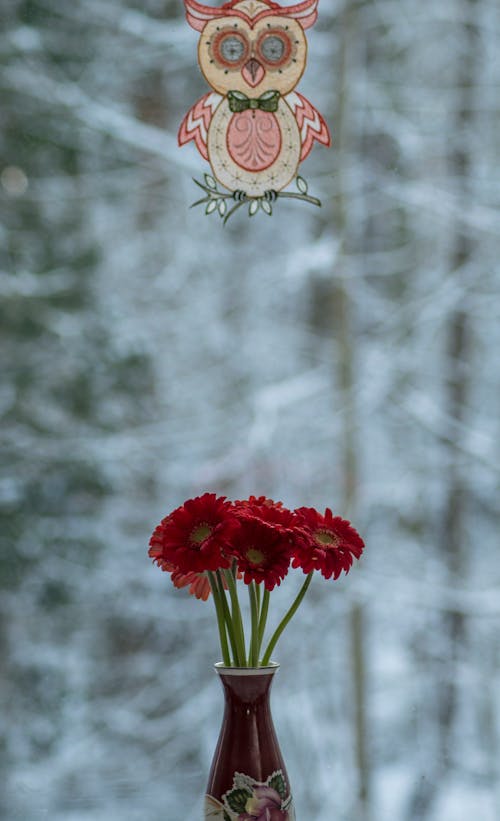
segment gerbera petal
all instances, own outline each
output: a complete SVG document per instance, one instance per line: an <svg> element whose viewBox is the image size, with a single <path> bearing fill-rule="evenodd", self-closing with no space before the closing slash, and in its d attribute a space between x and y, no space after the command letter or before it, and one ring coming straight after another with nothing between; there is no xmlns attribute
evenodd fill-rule
<svg viewBox="0 0 500 821"><path fill-rule="evenodd" d="M199 599L205 601L207 600L211 592L210 584L207 577L204 573L196 573L192 572L183 574L178 570L175 570L172 574L172 581L175 587L182 588L189 586L189 593Z"/></svg>

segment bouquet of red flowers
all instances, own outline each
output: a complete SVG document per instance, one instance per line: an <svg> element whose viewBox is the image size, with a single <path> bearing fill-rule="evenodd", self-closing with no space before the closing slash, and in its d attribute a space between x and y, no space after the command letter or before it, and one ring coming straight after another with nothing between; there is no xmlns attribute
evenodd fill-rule
<svg viewBox="0 0 500 821"><path fill-rule="evenodd" d="M354 558L360 559L365 543L349 522L335 515L328 507L323 515L313 508L302 507L292 511L268 498L251 496L246 500L232 502L212 492L189 500L162 520L155 530L150 540L149 554L162 570L169 572L175 587L189 586L189 592L206 601L212 592L216 611L223 661L226 666L245 667L266 666L279 638L305 596L315 569L327 579L337 579L342 572L348 573ZM283 618L261 654L267 621L270 593L286 576L291 567L303 570L306 578L295 600ZM238 592L238 580L247 587L250 601L251 633L247 649Z"/></svg>

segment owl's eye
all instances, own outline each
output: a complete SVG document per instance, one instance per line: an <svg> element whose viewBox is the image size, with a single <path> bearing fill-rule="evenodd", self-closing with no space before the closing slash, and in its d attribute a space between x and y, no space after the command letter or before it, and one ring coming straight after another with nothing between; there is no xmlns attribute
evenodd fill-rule
<svg viewBox="0 0 500 821"><path fill-rule="evenodd" d="M243 41L240 37L233 35L227 35L220 40L219 47L219 52L224 61L231 64L236 64L241 61L246 51L246 47Z"/></svg>
<svg viewBox="0 0 500 821"><path fill-rule="evenodd" d="M287 62L292 50L292 45L289 38L284 32L278 30L266 33L260 39L258 45L258 50L262 60L271 66L282 66Z"/></svg>
<svg viewBox="0 0 500 821"><path fill-rule="evenodd" d="M279 62L282 58L285 51L285 45L281 37L271 35L264 38L261 44L261 53L268 62Z"/></svg>

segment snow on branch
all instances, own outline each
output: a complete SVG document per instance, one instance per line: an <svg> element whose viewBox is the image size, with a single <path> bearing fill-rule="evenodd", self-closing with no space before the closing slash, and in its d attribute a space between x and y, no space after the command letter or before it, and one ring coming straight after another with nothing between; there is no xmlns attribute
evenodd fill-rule
<svg viewBox="0 0 500 821"><path fill-rule="evenodd" d="M174 20L164 20L150 17L137 9L123 8L116 4L106 4L99 1L86 0L85 4L81 5L64 2L57 4L57 14L69 20L99 25L103 24L114 28L122 33L144 41L152 45L161 45L178 50L183 43L193 41L193 36L189 28L181 17Z"/></svg>
<svg viewBox="0 0 500 821"><path fill-rule="evenodd" d="M486 466L496 473L500 473L500 467L497 461L490 456L495 452L496 442L482 431L472 429L460 424L457 420L446 415L429 397L415 391L399 404L403 411L434 436L444 442L451 443L463 453L474 460Z"/></svg>
<svg viewBox="0 0 500 821"><path fill-rule="evenodd" d="M460 197L426 182L420 182L386 177L380 183L385 193L393 197L402 204L414 209L427 211L448 220L451 215L457 222L470 229L496 235L500 235L500 209L479 205L471 202L466 211L463 207L463 201Z"/></svg>
<svg viewBox="0 0 500 821"><path fill-rule="evenodd" d="M155 126L141 122L126 112L115 109L107 102L101 102L93 100L73 82L59 82L20 67L14 67L3 71L1 83L4 88L10 88L53 106L57 105L70 110L73 116L89 127L106 134L137 150L150 152L158 156L166 162L194 173L198 170L198 165L190 161L187 152L179 152L176 138L171 134Z"/></svg>

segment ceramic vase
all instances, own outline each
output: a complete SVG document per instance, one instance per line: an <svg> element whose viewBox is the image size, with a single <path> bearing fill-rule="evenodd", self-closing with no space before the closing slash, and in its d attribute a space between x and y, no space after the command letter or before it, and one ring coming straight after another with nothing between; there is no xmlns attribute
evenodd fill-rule
<svg viewBox="0 0 500 821"><path fill-rule="evenodd" d="M221 663L214 665L224 690L224 712L221 729L210 772L205 800L205 821L296 821L288 777L274 728L270 706L270 692L273 679L279 665L275 663L259 668L230 668Z"/></svg>

